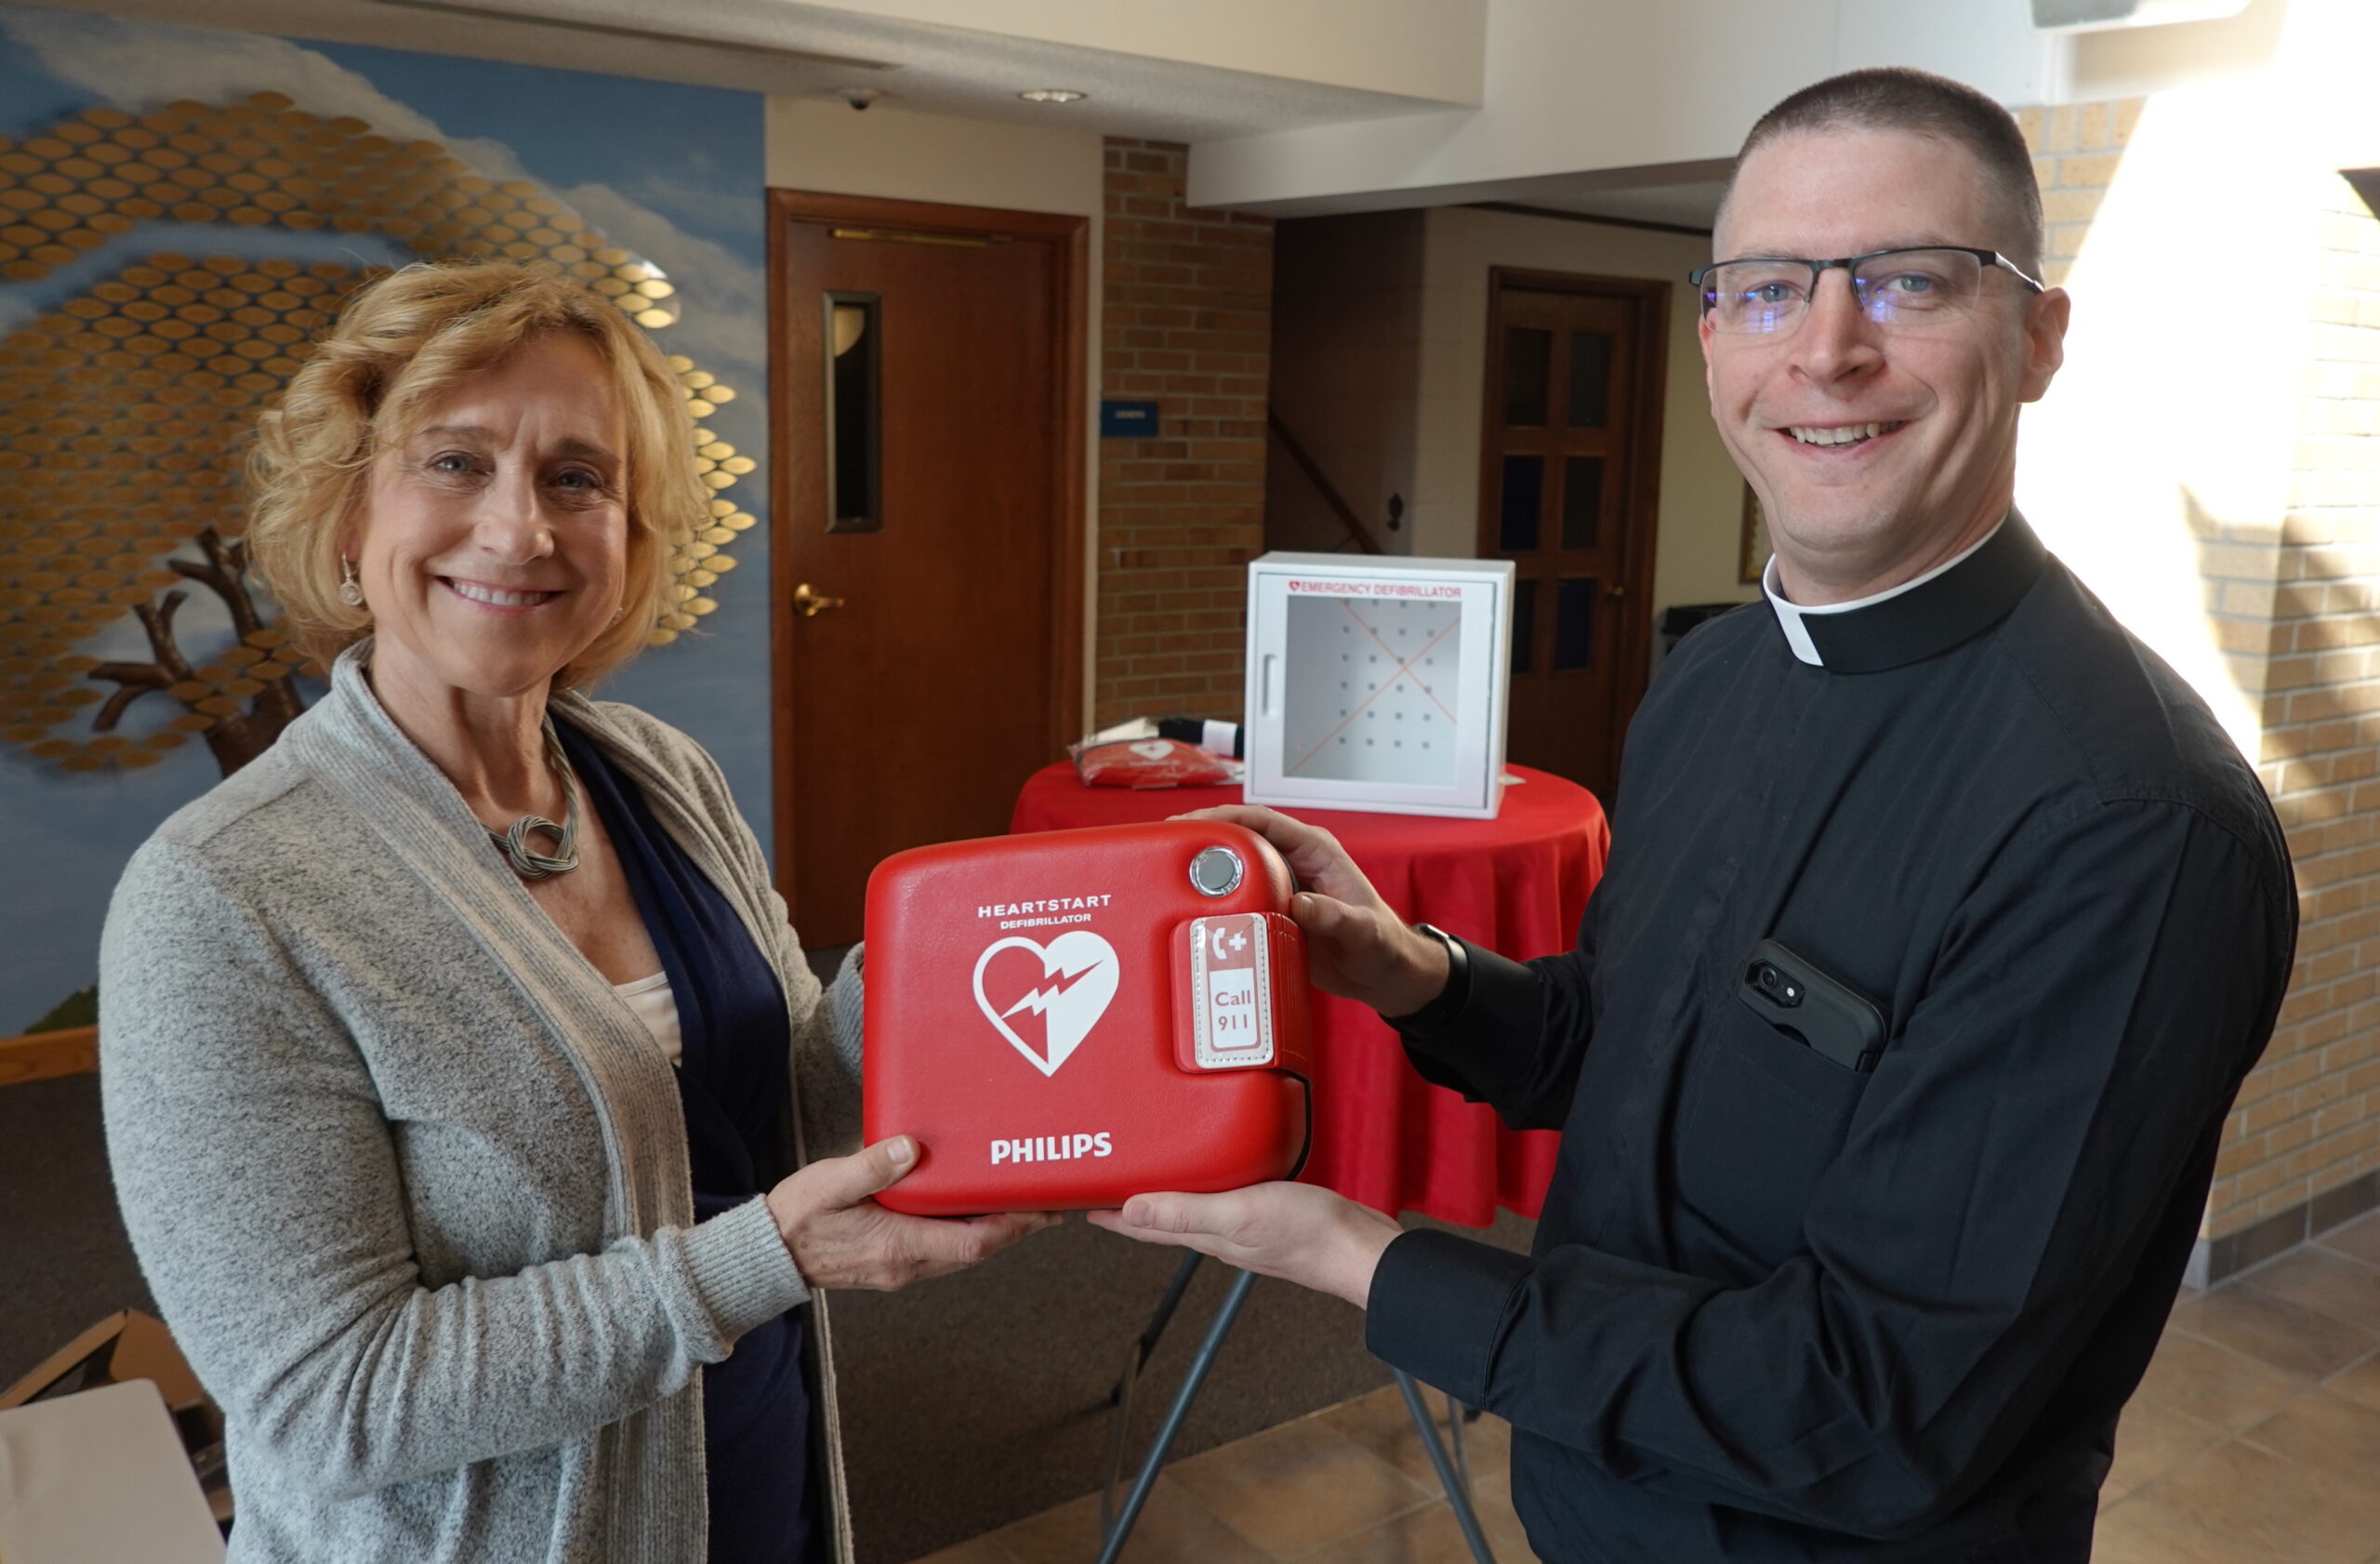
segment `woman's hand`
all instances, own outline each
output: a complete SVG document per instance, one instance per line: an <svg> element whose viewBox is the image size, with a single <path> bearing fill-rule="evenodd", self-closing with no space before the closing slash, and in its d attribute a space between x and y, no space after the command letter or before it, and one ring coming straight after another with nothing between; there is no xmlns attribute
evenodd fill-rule
<svg viewBox="0 0 2380 1564"><path fill-rule="evenodd" d="M1272 1182L1221 1194L1153 1194L1133 1196L1121 1210L1089 1213L1091 1224L1144 1242L1193 1249L1257 1274L1283 1279L1366 1307L1380 1256L1402 1230L1394 1219L1316 1186Z"/></svg>
<svg viewBox="0 0 2380 1564"><path fill-rule="evenodd" d="M1015 1213L959 1220L922 1218L893 1213L877 1204L871 1197L899 1181L917 1162L917 1143L905 1134L881 1141L852 1156L816 1160L778 1184L766 1197L768 1207L802 1278L814 1290L853 1289L895 1291L912 1282L961 1270L1060 1219L1050 1213Z"/></svg>
<svg viewBox="0 0 2380 1564"><path fill-rule="evenodd" d="M1310 979L1323 992L1355 1000L1390 1017L1408 1015L1422 1008L1445 988L1449 973L1445 947L1399 920L1331 833L1264 807L1225 804L1176 817L1218 820L1240 826L1264 837L1283 856L1302 888L1290 903L1290 915L1306 937Z"/></svg>

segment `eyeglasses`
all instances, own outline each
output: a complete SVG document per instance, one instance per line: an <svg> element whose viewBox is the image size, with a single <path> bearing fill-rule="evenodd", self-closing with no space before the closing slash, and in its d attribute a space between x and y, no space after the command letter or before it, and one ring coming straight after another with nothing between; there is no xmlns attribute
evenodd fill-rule
<svg viewBox="0 0 2380 1564"><path fill-rule="evenodd" d="M1793 330L1806 314L1824 272L1845 270L1860 311L1871 322L1886 328L1915 329L1961 318L1974 309L1987 269L2005 270L2032 293L2043 292L2043 285L1997 251L1978 248L1931 246L1898 248L1832 259L1748 258L1716 263L1691 271L1687 279L1701 291L1701 311L1718 331L1733 334L1781 334Z"/></svg>

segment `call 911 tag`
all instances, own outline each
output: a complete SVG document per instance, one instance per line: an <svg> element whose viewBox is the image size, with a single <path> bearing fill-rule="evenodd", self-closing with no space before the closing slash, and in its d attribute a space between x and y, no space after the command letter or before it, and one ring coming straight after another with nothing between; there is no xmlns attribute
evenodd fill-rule
<svg viewBox="0 0 2380 1564"><path fill-rule="evenodd" d="M1276 1059L1272 1025L1272 990L1266 925L1261 913L1205 917L1191 921L1195 1062L1202 1069L1216 1069L1270 1066Z"/></svg>

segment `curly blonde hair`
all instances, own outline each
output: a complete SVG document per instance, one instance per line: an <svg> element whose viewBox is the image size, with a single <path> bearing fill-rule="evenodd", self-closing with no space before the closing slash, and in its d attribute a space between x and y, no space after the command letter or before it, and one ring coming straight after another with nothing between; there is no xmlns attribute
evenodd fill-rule
<svg viewBox="0 0 2380 1564"><path fill-rule="evenodd" d="M588 684L624 665L646 643L655 621L672 606L669 556L707 521L709 493L697 469L693 425L677 379L652 340L611 302L555 271L514 261L422 262L400 269L358 291L274 406L263 413L248 466L253 496L247 532L251 558L285 614L285 629L300 649L324 666L371 630L371 614L338 598L342 536L362 508L375 456L409 439L442 395L461 381L496 366L527 342L553 332L576 332L604 362L626 428L625 477L628 529L622 613L555 678L556 689Z"/></svg>

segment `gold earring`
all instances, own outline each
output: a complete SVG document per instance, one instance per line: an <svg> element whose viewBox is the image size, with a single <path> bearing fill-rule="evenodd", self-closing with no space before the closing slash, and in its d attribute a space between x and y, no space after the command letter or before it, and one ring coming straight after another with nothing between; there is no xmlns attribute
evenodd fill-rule
<svg viewBox="0 0 2380 1564"><path fill-rule="evenodd" d="M364 603L364 597L353 562L342 555L341 563L341 582L337 590L337 594L342 602L351 607L361 607Z"/></svg>

